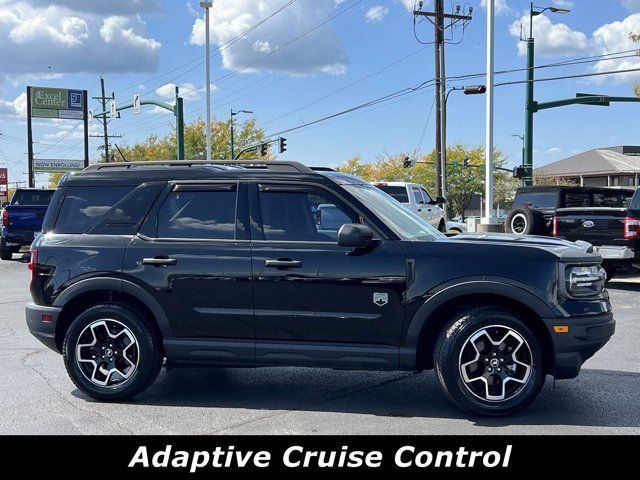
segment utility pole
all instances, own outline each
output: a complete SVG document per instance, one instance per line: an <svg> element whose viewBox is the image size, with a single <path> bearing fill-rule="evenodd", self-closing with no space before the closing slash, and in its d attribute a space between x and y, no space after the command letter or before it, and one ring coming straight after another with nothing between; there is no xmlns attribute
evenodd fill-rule
<svg viewBox="0 0 640 480"><path fill-rule="evenodd" d="M105 155L105 162L108 163L110 162L109 149L109 145L108 124L107 116L106 115L102 117L93 117L103 124L103 129L104 147ZM104 113L106 110L107 100L112 100L114 97L106 97L105 92L105 86L104 79L101 75L100 79L101 89L101 97L92 97L92 98L101 102L102 110Z"/></svg>
<svg viewBox="0 0 640 480"><path fill-rule="evenodd" d="M435 168L437 196L444 196L446 192L446 107L445 103L446 93L445 36L445 30L452 27L459 21L467 22L471 20L472 7L468 9L468 14L460 14L461 7L456 5L456 13L447 14L444 10L444 0L435 0L434 7L434 12L422 11L423 2L418 2L418 9L413 12L415 17L419 16L428 18L433 24L435 28L434 46L435 68L435 94L436 128L435 148L436 154ZM451 20L450 25L445 25L445 19Z"/></svg>
<svg viewBox="0 0 640 480"><path fill-rule="evenodd" d="M487 0L487 48L486 71L486 130L485 153L485 164L486 168L485 175L485 216L482 220L482 223L488 231L492 230L495 221L492 216L493 214L493 202L494 192L493 185L494 141L494 77L495 59L494 55L495 37L494 32L495 10L495 0Z"/></svg>

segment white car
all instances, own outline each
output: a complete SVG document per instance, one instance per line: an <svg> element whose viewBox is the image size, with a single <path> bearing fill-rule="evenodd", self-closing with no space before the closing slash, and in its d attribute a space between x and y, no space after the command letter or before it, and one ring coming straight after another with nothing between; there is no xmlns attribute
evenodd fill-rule
<svg viewBox="0 0 640 480"><path fill-rule="evenodd" d="M439 206L447 202L441 197L433 198L422 185L414 183L400 182L372 182L372 184L386 193L430 223L433 226L445 234L447 229L444 210Z"/></svg>

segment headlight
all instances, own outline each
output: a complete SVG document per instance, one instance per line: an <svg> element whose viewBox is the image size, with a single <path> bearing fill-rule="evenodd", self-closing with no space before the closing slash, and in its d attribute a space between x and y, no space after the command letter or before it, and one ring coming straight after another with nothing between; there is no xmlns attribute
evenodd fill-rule
<svg viewBox="0 0 640 480"><path fill-rule="evenodd" d="M592 265L590 266L566 266L564 271L565 275L565 289L567 294L571 297L580 298L597 296L603 291L606 278L606 272L598 265Z"/></svg>

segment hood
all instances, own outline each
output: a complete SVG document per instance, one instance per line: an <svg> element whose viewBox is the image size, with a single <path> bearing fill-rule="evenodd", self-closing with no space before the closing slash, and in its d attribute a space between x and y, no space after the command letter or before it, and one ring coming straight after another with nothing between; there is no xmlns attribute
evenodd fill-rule
<svg viewBox="0 0 640 480"><path fill-rule="evenodd" d="M510 234L490 233L468 233L449 238L451 245L460 247L464 245L469 247L476 246L486 256L495 256L499 258L512 258L516 260L552 260L568 262L597 262L601 261L600 255L594 252L593 246L589 243L581 241L576 242L541 236L523 236ZM528 252L524 253L525 248Z"/></svg>

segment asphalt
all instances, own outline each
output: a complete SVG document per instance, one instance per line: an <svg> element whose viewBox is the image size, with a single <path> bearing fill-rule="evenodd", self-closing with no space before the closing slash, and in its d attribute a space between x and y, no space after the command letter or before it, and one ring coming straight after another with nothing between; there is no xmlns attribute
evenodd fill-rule
<svg viewBox="0 0 640 480"><path fill-rule="evenodd" d="M323 369L291 368L223 369L200 368L163 371L150 389L129 402L111 404L95 402L79 392L68 378L60 355L47 349L29 334L24 319L24 305L29 299L26 260L14 255L14 261L0 261L0 434L390 434L640 434L640 277L620 278L609 285L617 321L617 333L605 347L586 363L578 379L555 382L550 377L537 400L523 412L506 418L492 419L467 415L451 404L440 390L433 372L417 374L401 372L348 372Z"/></svg>

